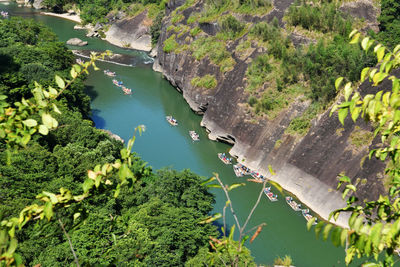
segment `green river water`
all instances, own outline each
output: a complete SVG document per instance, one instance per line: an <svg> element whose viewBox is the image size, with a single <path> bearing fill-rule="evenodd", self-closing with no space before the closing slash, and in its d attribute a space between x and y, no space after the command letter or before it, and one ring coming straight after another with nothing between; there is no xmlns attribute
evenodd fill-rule
<svg viewBox="0 0 400 267"><path fill-rule="evenodd" d="M97 38L87 38L84 31L73 30L74 22L53 17L39 15L37 11L27 8L17 8L15 4L0 3L0 10L8 10L11 16L20 16L29 17L42 22L54 30L63 42L75 36L90 43L84 49L102 51L108 49L116 53L128 54L134 56L131 67L102 62L96 64L102 69L109 69L116 72L118 80L122 80L127 87L132 89L133 94L129 96L123 94L121 90L112 84L111 78L105 76L102 71L91 71L87 81L87 91L92 99L93 119L97 127L109 130L127 140L132 136L135 127L141 124L146 126L146 132L135 140L134 150L155 169L170 167L178 170L189 169L208 178L216 171L225 183L246 182L246 186L233 190L231 196L234 208L242 224L257 198L262 185L249 182L235 176L231 165L225 165L217 157L217 152L228 152L231 146L208 140L205 129L200 127L201 117L192 112L180 93L176 90L159 73L152 71L151 60L144 52L134 51L119 48ZM344 266L344 249L334 247L330 241L317 240L313 231L307 231L306 222L300 212L293 211L285 202L284 195L279 194L279 202L270 202L264 195L251 220L248 229L263 222L268 224L252 244L246 243L258 264L272 265L274 258L290 255L295 265L301 267ZM212 190L216 197L215 212L221 212L226 200L221 190ZM180 122L178 127L171 127L165 119L165 115L172 115ZM193 142L188 134L188 130L194 130L200 134L201 142ZM233 222L233 217L228 215L227 220L230 226Z"/></svg>

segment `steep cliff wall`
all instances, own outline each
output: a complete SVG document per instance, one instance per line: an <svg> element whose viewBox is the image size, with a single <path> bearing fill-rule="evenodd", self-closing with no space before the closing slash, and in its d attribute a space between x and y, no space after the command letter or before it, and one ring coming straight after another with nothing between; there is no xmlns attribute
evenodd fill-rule
<svg viewBox="0 0 400 267"><path fill-rule="evenodd" d="M212 63L208 57L198 60L194 58L190 49L184 49L185 45L200 37L193 37L189 32L178 34L174 40L184 48L167 53L163 48L165 41L175 33L167 29L172 25L170 18L180 12L185 16L180 23L185 24L190 16L201 11L205 2L199 1L194 5L181 11L176 9L185 2L178 0L169 2L160 37L154 69L163 73L166 78L178 89L194 111L204 115L201 124L208 130L210 139L222 141L232 144L231 154L251 168L266 174L270 163L278 174L271 179L280 183L283 187L296 195L299 199L324 218L328 217L330 212L345 205L340 193L335 190L339 173L345 173L355 181L359 182L359 196L363 199L371 199L384 191L383 182L379 178L385 165L374 159L370 160L366 159L368 149L373 145L372 138L368 135L362 145L355 144L354 137L368 133L369 127L360 122L355 125L350 119L346 119L344 128L339 122L336 115L329 117L329 111L319 115L312 123L312 127L304 137L294 136L284 133L290 121L304 112L311 102L298 99L294 101L273 119L269 119L265 116L254 117L249 111L247 102L248 94L245 90L246 81L245 75L249 62L265 50L252 44L245 56L234 53L237 46L247 38L247 34L235 41L229 41L226 48L236 63L231 71L221 72L220 67ZM274 17L278 18L281 25L283 13L293 1L277 1L273 11L263 16L254 16L246 15L241 18L248 22L263 21L271 21ZM217 86L213 89L195 88L190 81L195 77L201 77L207 74L215 75ZM218 23L202 23L198 25L203 31L202 36L214 36L218 31ZM336 223L343 225L347 224L346 216L342 216ZM363 88L369 86L363 83Z"/></svg>

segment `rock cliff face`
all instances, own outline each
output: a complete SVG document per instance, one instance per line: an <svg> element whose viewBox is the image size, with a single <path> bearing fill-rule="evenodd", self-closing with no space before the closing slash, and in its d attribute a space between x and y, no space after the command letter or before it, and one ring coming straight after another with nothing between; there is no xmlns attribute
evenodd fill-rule
<svg viewBox="0 0 400 267"><path fill-rule="evenodd" d="M147 17L147 12L145 11L136 16L132 18L126 18L114 21L107 32L105 40L115 45L128 48L146 51L150 51L152 47L151 46L151 40L150 29L151 21Z"/></svg>
<svg viewBox="0 0 400 267"><path fill-rule="evenodd" d="M163 50L163 43L173 34L166 29L171 25L171 13L185 1L177 0L169 2L166 12L168 16L163 22L154 69L161 72L180 92L194 111L204 115L201 124L208 130L210 139L226 142L233 145L230 153L249 167L268 175L268 167L270 163L278 175L271 177L286 189L295 194L299 199L324 218L328 218L330 212L346 205L336 190L338 173L344 173L359 183L359 196L363 199L371 199L384 191L383 182L376 177L383 177L384 164L374 159L370 160L366 158L369 149L374 143L371 137L362 144L355 145L354 136L361 136L370 130L369 126L360 122L356 124L347 118L343 127L339 122L336 115L330 117L328 110L312 122L313 125L305 137L296 137L284 133L293 118L303 113L309 105L308 101L295 101L285 110L272 120L267 119L266 116L254 119L245 108L248 96L244 89L246 83L245 74L249 61L264 52L262 48L252 47L244 57L235 54L235 48L246 36L236 41L228 43L227 48L236 63L233 70L223 73L206 57L197 61L189 50L168 53ZM284 12L293 0L277 1L275 7L270 13L260 17L245 16L245 21L270 21L276 16L281 24ZM194 77L213 74L218 82L217 88L206 90L192 86L191 81ZM209 36L215 35L218 30L218 25L211 23L203 23L198 26ZM187 8L182 12L185 22L190 15L201 10L203 2L199 1L195 6ZM178 43L183 43L189 38L193 38L188 32L176 38ZM340 225L347 225L347 217L342 215L336 223ZM362 84L363 89L367 88L369 84ZM374 20L377 16L371 16Z"/></svg>

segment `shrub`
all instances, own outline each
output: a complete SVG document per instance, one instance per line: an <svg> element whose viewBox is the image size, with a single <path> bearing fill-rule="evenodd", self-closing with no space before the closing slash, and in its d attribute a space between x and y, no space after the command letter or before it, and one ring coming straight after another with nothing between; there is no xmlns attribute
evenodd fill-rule
<svg viewBox="0 0 400 267"><path fill-rule="evenodd" d="M54 75L52 70L51 69L46 67L39 63L28 63L30 64L26 64L21 67L20 71L23 77L29 82L34 81L49 80Z"/></svg>
<svg viewBox="0 0 400 267"><path fill-rule="evenodd" d="M302 136L306 135L311 126L311 120L316 117L321 107L318 103L313 103L306 109L302 115L293 119L290 123L288 127L285 131L286 133L291 134L296 134Z"/></svg>
<svg viewBox="0 0 400 267"><path fill-rule="evenodd" d="M151 40L152 45L156 45L157 43L161 32L162 20L165 15L165 11L160 11L157 16L154 20L153 23L150 28Z"/></svg>
<svg viewBox="0 0 400 267"><path fill-rule="evenodd" d="M196 27L190 30L190 35L194 37L199 34L202 30L198 27Z"/></svg>
<svg viewBox="0 0 400 267"><path fill-rule="evenodd" d="M339 7L335 1L329 3L322 1L318 4L314 4L313 6L305 4L305 2L301 2L297 1L297 4L293 5L290 7L287 15L288 23L294 26L300 26L308 30L314 30L319 31L324 33L331 32L336 32L346 37L352 28L352 21L350 17L346 17L343 13L339 11Z"/></svg>
<svg viewBox="0 0 400 267"><path fill-rule="evenodd" d="M175 24L183 20L184 19L184 15L182 14L177 14L171 18L171 23L174 24Z"/></svg>
<svg viewBox="0 0 400 267"><path fill-rule="evenodd" d="M282 260L279 256L278 258L274 260L274 265L280 265L289 267L290 266L294 263L293 262L290 256L286 255L285 256Z"/></svg>
<svg viewBox="0 0 400 267"><path fill-rule="evenodd" d="M248 99L248 104L252 107L256 104L257 104L258 101L256 97L254 96L250 96Z"/></svg>
<svg viewBox="0 0 400 267"><path fill-rule="evenodd" d="M165 40L164 44L163 51L167 53L173 52L174 50L178 48L179 44L176 42L175 37L176 37L175 34L174 34L169 37L169 38Z"/></svg>
<svg viewBox="0 0 400 267"><path fill-rule="evenodd" d="M380 21L379 27L380 31L378 35L379 40L385 43L390 46L393 46L400 43L400 20L399 16L400 12L400 3L395 0L381 0L381 13L378 19L379 23Z"/></svg>
<svg viewBox="0 0 400 267"><path fill-rule="evenodd" d="M249 81L246 89L250 91L254 91L254 90L259 88L260 87L267 81L268 75L272 70L272 66L269 63L269 58L268 54L263 54L254 59L251 64L250 64L246 73L248 80Z"/></svg>
<svg viewBox="0 0 400 267"><path fill-rule="evenodd" d="M279 38L281 34L280 32L280 28L274 26L265 22L261 22L254 25L250 32L250 34L260 39L265 42L269 40L272 40L278 37Z"/></svg>
<svg viewBox="0 0 400 267"><path fill-rule="evenodd" d="M244 23L241 22L237 20L234 16L230 15L229 15L225 17L224 17L221 22L221 30L225 37L227 37L229 39L234 39L239 36L242 31L243 31L245 27Z"/></svg>

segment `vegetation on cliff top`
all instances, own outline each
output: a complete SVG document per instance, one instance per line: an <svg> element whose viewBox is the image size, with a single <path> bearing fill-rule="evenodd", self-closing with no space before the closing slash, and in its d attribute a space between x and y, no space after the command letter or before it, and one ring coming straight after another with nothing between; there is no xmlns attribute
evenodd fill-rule
<svg viewBox="0 0 400 267"><path fill-rule="evenodd" d="M165 52L172 53L180 53L189 50L197 61L206 58L219 67L222 74L232 71L240 59L249 62L245 76L245 93L248 99L249 108L255 117L265 114L272 119L293 102L309 100L321 108L311 110L323 111L335 98L337 93L333 87L334 81L332 77L343 76L350 81L357 80L358 74L363 67L375 65L375 61L373 55L363 53L359 47L352 46L346 42L344 37L349 33L356 20L339 11L339 4L335 2L315 1L311 3L303 1L296 2L290 9L285 19L288 23L287 31L279 26L279 21L275 18L270 23L262 22L253 24L245 21L241 15L243 8L253 5L253 11L246 14L258 15L255 1L243 2L235 2L229 6L226 1L206 1L201 11L196 13L192 12L186 21L180 16L185 9L190 8L189 4L174 10L171 14L171 25L168 29L166 41L162 44ZM317 43L312 40L302 45L292 41L293 31L300 28L304 31L319 32L321 38ZM302 135L307 132L311 119L318 113L311 113L295 120L289 132ZM191 34L193 29L197 29L195 34Z"/></svg>

